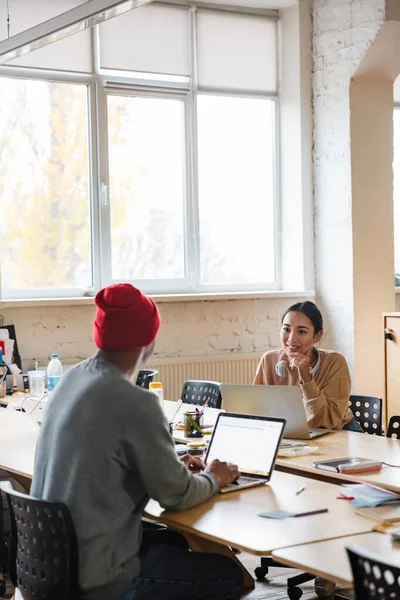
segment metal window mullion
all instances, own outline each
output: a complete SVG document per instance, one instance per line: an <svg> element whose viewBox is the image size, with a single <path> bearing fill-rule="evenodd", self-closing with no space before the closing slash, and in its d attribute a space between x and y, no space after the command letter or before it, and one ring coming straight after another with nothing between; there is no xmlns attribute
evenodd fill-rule
<svg viewBox="0 0 400 600"><path fill-rule="evenodd" d="M111 233L110 210L109 187L108 135L107 96L101 84L96 83L97 112L98 166L97 190L99 217L99 235L100 257L100 286L103 287L110 284L112 278L111 259Z"/></svg>
<svg viewBox="0 0 400 600"><path fill-rule="evenodd" d="M90 73L83 73L72 71L60 71L52 69L42 69L34 67L24 67L0 65L0 77L6 77L16 79L40 80L52 83L89 84L95 80L94 75Z"/></svg>
<svg viewBox="0 0 400 600"><path fill-rule="evenodd" d="M196 10L193 6L190 11L189 19L190 35L190 57L191 79L191 89L189 95L187 118L188 133L187 138L188 189L188 195L186 207L186 274L190 291L196 290L200 284L200 238L199 215L198 170L198 147L197 124L197 86L196 43Z"/></svg>
<svg viewBox="0 0 400 600"><path fill-rule="evenodd" d="M275 22L275 36L276 44L275 49L276 71L276 84L277 94L273 106L274 113L273 150L273 154L274 197L273 201L274 219L274 268L275 270L274 277L275 282L279 288L282 283L282 242L283 238L282 231L283 224L282 215L281 192L281 117L280 104L281 82L281 41L279 21Z"/></svg>
<svg viewBox="0 0 400 600"><path fill-rule="evenodd" d="M89 86L88 92L89 120L89 142L90 198L90 219L91 241L92 277L92 284L94 289L97 290L101 288L101 257L100 234L99 200L98 187L99 174L98 171L98 143L97 110L96 84L94 83Z"/></svg>
<svg viewBox="0 0 400 600"><path fill-rule="evenodd" d="M148 98L167 99L167 100L171 99L185 100L187 97L187 92L179 90L172 90L154 89L147 89L140 86L132 86L131 85L124 87L115 87L103 86L105 95L119 96L137 98L137 97Z"/></svg>
<svg viewBox="0 0 400 600"><path fill-rule="evenodd" d="M93 71L97 78L99 75L101 67L101 57L100 38L100 34L99 25L95 25L91 31L92 50L93 66Z"/></svg>
<svg viewBox="0 0 400 600"><path fill-rule="evenodd" d="M227 88L208 86L199 86L197 90L199 94L204 95L220 96L229 97L235 97L253 99L261 99L274 100L278 99L277 91L271 92L252 90L247 90L239 87L237 88Z"/></svg>
<svg viewBox="0 0 400 600"><path fill-rule="evenodd" d="M101 74L99 77L107 91L112 91L114 90L121 91L133 89L152 91L164 90L167 93L183 92L184 93L191 89L190 83L172 82L167 82L160 80L154 80L150 81L146 80L126 77L125 78L117 77L112 77Z"/></svg>
<svg viewBox="0 0 400 600"><path fill-rule="evenodd" d="M283 224L282 219L282 214L280 198L281 182L280 146L280 106L278 100L273 101L273 149L272 153L273 159L273 209L274 231L274 280L278 288L281 284L282 280L281 268L282 246L282 240L281 229Z"/></svg>
<svg viewBox="0 0 400 600"><path fill-rule="evenodd" d="M99 51L99 26L97 25L91 29L91 42L93 70L96 78L96 82L93 86L91 92L92 97L90 105L91 109L91 133L90 137L92 146L91 153L92 175L92 216L91 220L92 240L92 259L93 287L97 292L102 286L103 277L102 273L103 251L101 241L102 240L101 229L102 225L100 213L100 172L99 157L101 150L100 145L98 120L99 116L97 87L98 88L97 76L100 58Z"/></svg>

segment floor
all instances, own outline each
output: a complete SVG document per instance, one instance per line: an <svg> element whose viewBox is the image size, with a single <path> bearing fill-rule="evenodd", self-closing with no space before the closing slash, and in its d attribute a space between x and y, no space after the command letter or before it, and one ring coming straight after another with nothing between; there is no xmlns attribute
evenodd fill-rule
<svg viewBox="0 0 400 600"><path fill-rule="evenodd" d="M289 569L271 568L269 573L265 582L256 582L254 590L242 596L246 600L284 600L288 598L287 594L286 581L288 577L297 573L296 569ZM240 553L238 556L248 570L252 573L259 564L259 559L250 554ZM302 600L316 600L317 597L314 591L314 583L312 581L301 586L303 591ZM13 591L12 587L9 583L5 599L11 599ZM347 590L345 595L342 587L340 590L346 597L353 598L352 593ZM333 600L332 598L327 600Z"/></svg>
<svg viewBox="0 0 400 600"><path fill-rule="evenodd" d="M255 582L255 589L244 596L245 600L284 600L288 598L286 582L288 577L295 575L300 572L294 569L274 567L270 569L265 582ZM260 559L252 555L245 553L240 553L238 557L252 574L255 568L260 564ZM303 592L301 600L315 600L318 598L314 590L314 581L302 584L301 588ZM339 591L349 598L353 598L352 591L345 590L342 586Z"/></svg>

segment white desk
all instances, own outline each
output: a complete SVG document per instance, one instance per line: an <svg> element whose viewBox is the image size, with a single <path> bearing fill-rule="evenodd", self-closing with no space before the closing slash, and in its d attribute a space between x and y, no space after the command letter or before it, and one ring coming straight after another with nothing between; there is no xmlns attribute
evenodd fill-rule
<svg viewBox="0 0 400 600"><path fill-rule="evenodd" d="M0 409L0 468L25 478L31 479L33 475L33 470L35 450L39 432L39 426L24 413L19 412L7 409Z"/></svg>

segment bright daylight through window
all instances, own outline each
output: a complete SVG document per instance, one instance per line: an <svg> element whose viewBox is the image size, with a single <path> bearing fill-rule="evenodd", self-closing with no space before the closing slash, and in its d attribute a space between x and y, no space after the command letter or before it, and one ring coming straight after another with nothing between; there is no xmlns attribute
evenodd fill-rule
<svg viewBox="0 0 400 600"><path fill-rule="evenodd" d="M90 227L87 92L87 86L39 81L0 78L0 179L1 225L1 282L4 295L18 296L34 289L83 289L92 286Z"/></svg>
<svg viewBox="0 0 400 600"><path fill-rule="evenodd" d="M134 98L119 96L108 96L108 117L111 229L112 274L113 280L154 279L184 278L184 157L183 105L182 101L171 99L145 98Z"/></svg>
<svg viewBox="0 0 400 600"><path fill-rule="evenodd" d="M279 289L278 189L276 136L278 107L276 19L270 14L216 10L152 3L100 24L90 33L84 32L48 46L0 69L0 108L1 298L80 296L116 281L130 281L152 294L253 291ZM23 22L23 29L54 16L45 0L38 0L35 23ZM62 11L76 0L63 0Z"/></svg>

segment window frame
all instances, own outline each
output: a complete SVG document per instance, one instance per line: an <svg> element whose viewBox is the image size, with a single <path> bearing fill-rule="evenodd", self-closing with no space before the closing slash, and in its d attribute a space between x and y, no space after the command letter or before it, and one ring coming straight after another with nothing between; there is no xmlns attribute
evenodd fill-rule
<svg viewBox="0 0 400 600"><path fill-rule="evenodd" d="M0 67L0 77L10 77L26 79L39 79L50 82L78 83L87 85L87 108L88 114L90 221L92 280L93 287L88 289L64 288L3 291L0 284L0 299L9 300L14 299L63 298L82 297L107 285L120 281L111 277L111 243L108 154L107 95L118 93L125 96L154 97L184 99L184 178L185 199L183 215L184 227L184 278L175 280L129 280L147 293L160 296L174 294L182 295L266 292L279 290L281 285L281 244L279 232L281 218L280 203L280 154L279 133L280 129L279 84L277 93L254 93L240 89L230 90L198 87L196 64L196 7L192 5L189 9L190 45L190 77L141 77L140 73L125 73L100 70L99 28L95 27L92 34L93 73L58 72L42 69L4 66ZM274 261L275 278L273 282L258 282L243 284L202 284L200 259L197 131L197 94L247 98L260 98L272 101L274 122L273 156ZM274 21L276 29L276 60L279 67L279 51L278 18L271 11L247 10L234 11L255 14ZM224 11L224 7L217 6L211 10Z"/></svg>
<svg viewBox="0 0 400 600"><path fill-rule="evenodd" d="M95 288L96 281L100 281L95 263L95 256L96 234L95 219L97 211L97 192L94 183L94 172L96 168L95 151L97 143L93 122L92 106L95 102L95 76L85 73L54 72L46 69L37 69L25 67L18 67L0 66L0 77L4 78L42 81L46 83L60 83L86 86L87 133L88 145L88 155L89 213L90 243L90 253L92 276L92 285L87 288L77 288L73 287L63 288L32 288L26 289L22 288L3 289L0 270L0 300L57 299L83 297ZM0 254L0 267L1 265L1 252Z"/></svg>
<svg viewBox="0 0 400 600"><path fill-rule="evenodd" d="M185 276L187 272L189 247L188 240L189 231L188 220L190 220L188 207L190 194L189 188L190 182L190 175L187 170L190 169L188 137L187 133L188 125L188 92L158 88L144 89L134 84L128 88L119 88L117 82L113 81L114 85L100 92L103 96L101 103L102 109L102 115L98 118L104 132L104 137L108 139L107 97L117 95L129 98L146 98L173 99L183 103L183 154L184 158L183 179L184 200L183 205L183 232L184 254L183 258ZM106 186L108 199L103 204L101 215L101 229L107 236L108 242L106 250L102 247L102 286L109 285L121 282L121 279L112 277L112 267L111 220L110 215L111 209L108 191L110 177L108 155L108 141L102 149L104 161L103 165L107 165L106 170L100 171L100 188ZM125 279L124 281L137 286L149 293L160 294L160 286L164 293L171 294L180 293L189 286L188 277L177 279Z"/></svg>
<svg viewBox="0 0 400 600"><path fill-rule="evenodd" d="M397 278L396 267L396 257L395 254L393 258L394 262L394 283L395 291L396 293L400 293L400 279L398 285L396 285ZM400 120L400 102L395 100L394 102L393 113L393 122L394 120L394 114L397 112ZM395 249L396 231L395 224L394 222L394 251ZM394 201L394 188L393 190L393 203ZM394 183L394 178L393 180L393 185ZM394 156L393 159L394 161ZM394 172L393 175L394 177Z"/></svg>

